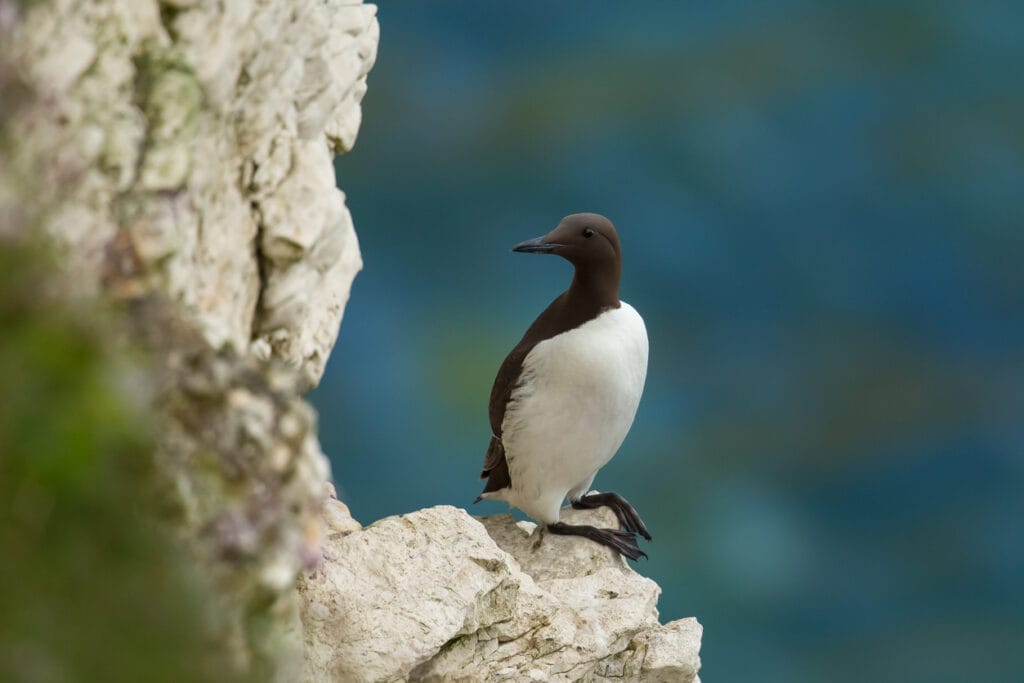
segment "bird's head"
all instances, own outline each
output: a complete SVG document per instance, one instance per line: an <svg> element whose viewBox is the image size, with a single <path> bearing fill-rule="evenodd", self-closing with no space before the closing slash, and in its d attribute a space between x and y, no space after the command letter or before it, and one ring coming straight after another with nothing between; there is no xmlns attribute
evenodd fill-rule
<svg viewBox="0 0 1024 683"><path fill-rule="evenodd" d="M601 215L590 213L580 213L567 216L561 220L557 227L546 235L520 243L514 247L512 251L530 253L548 253L560 255L578 267L597 268L606 267L618 270L621 259L620 243L615 229L611 221Z"/></svg>

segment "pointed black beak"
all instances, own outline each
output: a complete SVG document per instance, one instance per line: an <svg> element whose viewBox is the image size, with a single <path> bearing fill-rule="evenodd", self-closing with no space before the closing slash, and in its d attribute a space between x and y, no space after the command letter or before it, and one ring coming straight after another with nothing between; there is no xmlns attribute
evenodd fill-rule
<svg viewBox="0 0 1024 683"><path fill-rule="evenodd" d="M513 252L534 253L552 253L563 245L555 243L550 243L546 241L545 236L541 236L530 240L525 241L513 247Z"/></svg>

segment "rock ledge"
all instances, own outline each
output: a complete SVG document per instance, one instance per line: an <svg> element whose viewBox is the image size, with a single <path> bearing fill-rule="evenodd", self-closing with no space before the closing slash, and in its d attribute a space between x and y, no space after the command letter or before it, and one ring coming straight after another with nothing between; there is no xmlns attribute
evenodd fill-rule
<svg viewBox="0 0 1024 683"><path fill-rule="evenodd" d="M661 589L651 580L636 573L611 551L582 539L543 535L529 522L515 522L509 514L474 519L463 509L439 506L384 519L365 528L339 521L348 516L340 503L332 500L327 509L336 530L325 539L323 560L318 570L301 583L307 680L539 681L616 680L696 682L702 626L692 617L660 625L656 605ZM616 522L608 510L580 511L565 509L565 521L608 526Z"/></svg>

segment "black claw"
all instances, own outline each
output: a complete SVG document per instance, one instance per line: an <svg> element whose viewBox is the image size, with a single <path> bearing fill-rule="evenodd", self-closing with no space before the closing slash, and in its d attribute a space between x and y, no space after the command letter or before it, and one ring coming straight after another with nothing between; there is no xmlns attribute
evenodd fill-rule
<svg viewBox="0 0 1024 683"><path fill-rule="evenodd" d="M642 551L639 547L634 533L615 530L606 530L614 534L615 538L615 548L621 554L634 561L638 560L640 557L647 558L647 554Z"/></svg>
<svg viewBox="0 0 1024 683"><path fill-rule="evenodd" d="M561 522L546 526L551 533L562 535L576 535L587 538L612 549L631 560L635 561L642 557L646 558L647 554L639 549L633 532L614 529L601 529L587 525L570 525Z"/></svg>
<svg viewBox="0 0 1024 683"><path fill-rule="evenodd" d="M622 528L628 531L641 536L650 541L652 537L636 511L628 501L618 494L609 492L584 495L578 501L570 501L573 509L592 509L602 506L609 506L616 515Z"/></svg>

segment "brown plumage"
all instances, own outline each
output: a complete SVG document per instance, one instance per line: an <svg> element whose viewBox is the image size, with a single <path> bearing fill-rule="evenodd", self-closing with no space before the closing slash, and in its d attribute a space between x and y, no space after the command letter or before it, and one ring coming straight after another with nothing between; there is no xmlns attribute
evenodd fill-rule
<svg viewBox="0 0 1024 683"><path fill-rule="evenodd" d="M551 234L519 245L513 251L543 251L537 247L542 240L546 251L560 254L575 265L575 273L569 289L556 298L539 316L504 360L500 367L491 390L489 412L492 435L484 460L481 477L488 479L482 493L497 491L511 484L504 448L501 439L503 421L511 393L520 376L523 361L536 344L579 326L606 310L619 307L620 247L617 235L609 220L597 214L583 213L567 216ZM603 241L602 250L581 248L595 238ZM592 237L582 237L586 229L592 230ZM614 268L608 268L610 260L616 264ZM556 250L548 248L555 245L562 247Z"/></svg>

